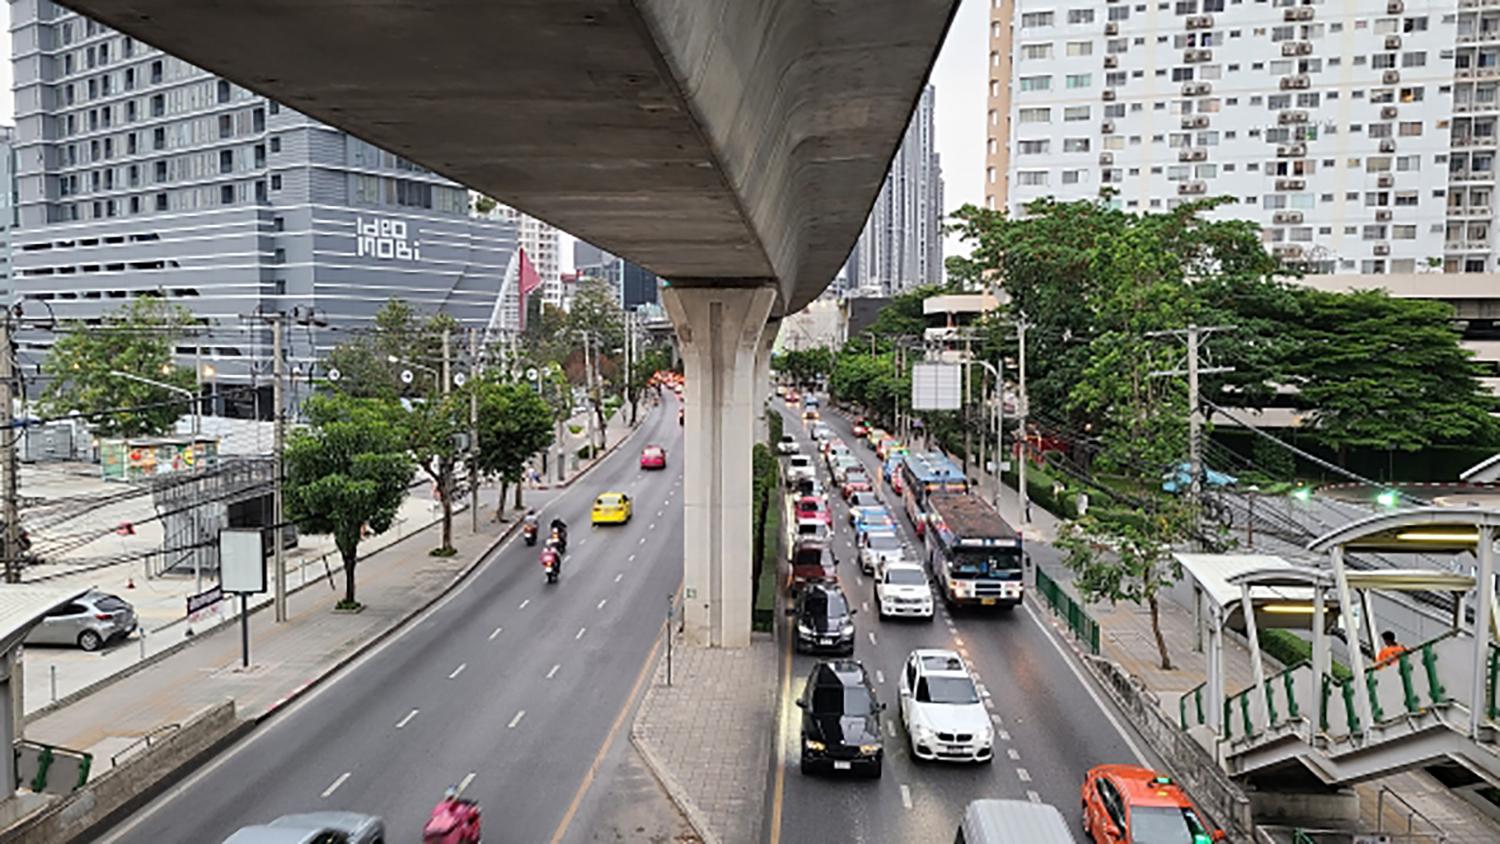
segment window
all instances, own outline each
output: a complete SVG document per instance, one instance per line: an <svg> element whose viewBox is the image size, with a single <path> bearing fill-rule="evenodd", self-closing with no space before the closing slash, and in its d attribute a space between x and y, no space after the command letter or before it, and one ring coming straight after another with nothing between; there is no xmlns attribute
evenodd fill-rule
<svg viewBox="0 0 1500 844"><path fill-rule="evenodd" d="M1053 25L1054 13L1050 11L1036 12L1023 13L1021 23L1023 28L1028 28L1048 26Z"/></svg>
<svg viewBox="0 0 1500 844"><path fill-rule="evenodd" d="M1020 78L1020 91L1024 92L1033 91L1047 91L1051 89L1051 76L1030 76Z"/></svg>
<svg viewBox="0 0 1500 844"><path fill-rule="evenodd" d="M1083 138L1065 138L1063 142L1063 152L1084 153L1089 152L1090 146L1090 139L1085 137Z"/></svg>
<svg viewBox="0 0 1500 844"><path fill-rule="evenodd" d="M231 115L219 115L218 122L218 137L221 139L226 139L233 136L233 119Z"/></svg>
<svg viewBox="0 0 1500 844"><path fill-rule="evenodd" d="M159 160L154 163L154 182L161 183L167 181L168 175L168 166L166 160Z"/></svg>
<svg viewBox="0 0 1500 844"><path fill-rule="evenodd" d="M1022 108L1018 110L1018 122L1024 124L1051 123L1051 109L1046 107L1036 107L1034 108Z"/></svg>
<svg viewBox="0 0 1500 844"><path fill-rule="evenodd" d="M229 82L225 80L219 80L217 84L217 102L222 104L230 102L231 96L231 87Z"/></svg>
<svg viewBox="0 0 1500 844"><path fill-rule="evenodd" d="M1044 139L1038 140L1022 140L1018 142L1018 154L1023 155L1030 155L1045 154L1049 152L1050 146L1050 140Z"/></svg>
<svg viewBox="0 0 1500 844"><path fill-rule="evenodd" d="M219 170L220 174L225 174L232 173L234 168L234 156L232 150L221 150L219 153Z"/></svg>
<svg viewBox="0 0 1500 844"><path fill-rule="evenodd" d="M168 208L168 195L164 192L156 193L154 203L156 211L166 211Z"/></svg>
<svg viewBox="0 0 1500 844"><path fill-rule="evenodd" d="M127 68L124 72L123 82L125 90L128 91L134 90L135 86L135 72L134 68Z"/></svg>
<svg viewBox="0 0 1500 844"><path fill-rule="evenodd" d="M1090 117L1090 106L1070 106L1064 109L1063 116L1064 122L1087 121Z"/></svg>
<svg viewBox="0 0 1500 844"><path fill-rule="evenodd" d="M235 199L235 189L233 185L223 185L220 189L220 203L224 205L230 205L234 203Z"/></svg>
<svg viewBox="0 0 1500 844"><path fill-rule="evenodd" d="M1046 43L1030 44L1021 45L1021 58L1024 60L1036 60L1049 59L1053 58L1053 46L1051 42Z"/></svg>
<svg viewBox="0 0 1500 844"><path fill-rule="evenodd" d="M1082 180L1083 174L1086 172L1082 170L1064 170L1062 173L1062 184L1069 185L1079 184Z"/></svg>
<svg viewBox="0 0 1500 844"><path fill-rule="evenodd" d="M1089 24L1094 22L1095 11L1088 7L1087 9L1073 9L1068 11L1068 23L1073 24Z"/></svg>
<svg viewBox="0 0 1500 844"><path fill-rule="evenodd" d="M1069 89L1076 89L1087 88L1091 86L1092 78L1092 73L1086 73L1082 74L1069 74L1066 78L1066 87Z"/></svg>
<svg viewBox="0 0 1500 844"><path fill-rule="evenodd" d="M153 130L153 150L162 150L166 148L166 136L164 127L158 127Z"/></svg>
<svg viewBox="0 0 1500 844"><path fill-rule="evenodd" d="M1392 227L1392 239L1399 240L1415 240L1417 227L1414 225L1396 225Z"/></svg>
<svg viewBox="0 0 1500 844"><path fill-rule="evenodd" d="M1092 49L1093 43L1090 41L1069 41L1066 46L1066 54L1070 57L1080 57L1092 55Z"/></svg>
<svg viewBox="0 0 1500 844"><path fill-rule="evenodd" d="M163 80L163 60L154 60L150 66L150 80L152 84L160 84Z"/></svg>
<svg viewBox="0 0 1500 844"><path fill-rule="evenodd" d="M1031 171L1023 170L1017 172L1018 184L1022 186L1046 186L1048 183L1048 171L1042 170Z"/></svg>
<svg viewBox="0 0 1500 844"><path fill-rule="evenodd" d="M280 174L273 174L270 178L271 191L278 191L282 189L282 179Z"/></svg>
<svg viewBox="0 0 1500 844"><path fill-rule="evenodd" d="M1423 124L1419 121L1404 121L1399 124L1399 135L1403 137L1411 137L1423 135Z"/></svg>
<svg viewBox="0 0 1500 844"><path fill-rule="evenodd" d="M1107 17L1108 21L1117 22L1126 20L1129 18L1131 10L1129 6L1123 5L1113 5L1108 8Z"/></svg>
<svg viewBox="0 0 1500 844"><path fill-rule="evenodd" d="M1422 67L1426 65L1426 51L1411 51L1402 54L1402 67Z"/></svg>
<svg viewBox="0 0 1500 844"><path fill-rule="evenodd" d="M165 98L163 94L154 94L150 100L150 109L152 117L162 117L165 113Z"/></svg>
<svg viewBox="0 0 1500 844"><path fill-rule="evenodd" d="M1411 17L1404 19L1402 29L1404 33L1423 32L1428 30L1428 17Z"/></svg>
<svg viewBox="0 0 1500 844"><path fill-rule="evenodd" d="M266 117L264 108L255 108L252 113L252 121L253 131L257 133L265 132L266 126Z"/></svg>

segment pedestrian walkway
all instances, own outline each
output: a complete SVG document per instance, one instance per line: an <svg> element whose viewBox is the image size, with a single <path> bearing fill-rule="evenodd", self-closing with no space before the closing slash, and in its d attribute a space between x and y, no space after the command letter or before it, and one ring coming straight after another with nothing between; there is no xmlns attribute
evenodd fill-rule
<svg viewBox="0 0 1500 844"><path fill-rule="evenodd" d="M766 776L777 734L776 703L777 648L770 634L754 634L750 648L714 649L683 646L680 637L674 647L671 665L671 684L667 683L667 661L665 654L632 728L632 740L670 795L708 844L750 844L764 839Z"/></svg>

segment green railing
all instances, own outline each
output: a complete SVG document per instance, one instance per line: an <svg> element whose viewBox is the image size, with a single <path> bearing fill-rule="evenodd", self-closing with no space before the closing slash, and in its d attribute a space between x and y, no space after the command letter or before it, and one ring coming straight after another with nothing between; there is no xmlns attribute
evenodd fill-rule
<svg viewBox="0 0 1500 844"><path fill-rule="evenodd" d="M1206 681L1187 692L1179 699L1179 712L1181 729L1186 730L1193 726L1206 724L1206 716L1204 706L1204 696L1206 689ZM1189 714L1189 701L1192 701L1192 715Z"/></svg>
<svg viewBox="0 0 1500 844"><path fill-rule="evenodd" d="M1055 615L1064 620L1071 631L1089 650L1092 655L1100 654L1100 633L1098 624L1086 614L1083 607L1062 589L1060 585L1043 572L1040 567L1035 567L1036 575L1036 588Z"/></svg>

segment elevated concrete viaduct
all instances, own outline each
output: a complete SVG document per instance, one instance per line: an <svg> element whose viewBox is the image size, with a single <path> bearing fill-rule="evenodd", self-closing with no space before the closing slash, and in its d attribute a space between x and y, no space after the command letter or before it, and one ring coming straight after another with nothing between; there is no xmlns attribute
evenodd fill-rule
<svg viewBox="0 0 1500 844"><path fill-rule="evenodd" d="M762 386L754 382L766 319L797 311L819 294L842 265L872 205L959 0L194 0L65 0L63 5L552 223L671 280L665 302L680 333L688 383L688 471L685 587L688 637L704 645L732 647L748 643L750 574L749 452ZM59 74L45 54L19 73Z"/></svg>

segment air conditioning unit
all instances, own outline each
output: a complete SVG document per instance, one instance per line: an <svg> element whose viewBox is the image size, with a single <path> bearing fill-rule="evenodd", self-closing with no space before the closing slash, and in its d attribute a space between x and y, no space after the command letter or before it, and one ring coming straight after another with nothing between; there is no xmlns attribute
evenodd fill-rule
<svg viewBox="0 0 1500 844"><path fill-rule="evenodd" d="M1197 194L1204 194L1207 190L1206 182L1202 181L1181 182L1178 187L1178 193L1190 195Z"/></svg>
<svg viewBox="0 0 1500 844"><path fill-rule="evenodd" d="M1301 257L1303 253L1303 249L1300 245L1292 244L1276 244L1272 251L1274 256L1281 259L1293 259Z"/></svg>
<svg viewBox="0 0 1500 844"><path fill-rule="evenodd" d="M1394 106L1383 106L1380 111L1380 115L1381 119L1388 120L1395 119L1398 114L1397 108Z"/></svg>
<svg viewBox="0 0 1500 844"><path fill-rule="evenodd" d="M1400 0L1388 0L1386 8L1387 14L1396 15L1402 14L1404 11L1404 3Z"/></svg>
<svg viewBox="0 0 1500 844"><path fill-rule="evenodd" d="M1387 222L1392 220L1392 211L1385 209L1376 210L1376 214L1375 218L1377 222Z"/></svg>
<svg viewBox="0 0 1500 844"><path fill-rule="evenodd" d="M1469 79L1474 77L1474 69L1469 67L1463 68L1455 68L1455 76L1459 79Z"/></svg>
<svg viewBox="0 0 1500 844"><path fill-rule="evenodd" d="M1113 152L1107 151L1102 151L1099 155L1099 163L1102 165L1109 165L1113 164L1114 160Z"/></svg>
<svg viewBox="0 0 1500 844"><path fill-rule="evenodd" d="M1115 89L1107 88L1101 94L1103 101L1114 101L1117 95Z"/></svg>
<svg viewBox="0 0 1500 844"><path fill-rule="evenodd" d="M1288 41L1282 43L1282 53L1283 57L1296 56L1311 55L1313 51L1313 45L1307 41Z"/></svg>
<svg viewBox="0 0 1500 844"><path fill-rule="evenodd" d="M1397 35L1387 35L1384 40L1384 48L1388 50L1397 50L1401 48L1402 42L1401 36Z"/></svg>
<svg viewBox="0 0 1500 844"><path fill-rule="evenodd" d="M1308 112L1304 110L1283 110L1278 115L1278 123L1282 125L1297 124L1302 124L1308 122Z"/></svg>
<svg viewBox="0 0 1500 844"><path fill-rule="evenodd" d="M1211 83L1205 82L1188 82L1183 84L1181 91L1183 96L1191 96L1204 95L1210 93L1213 89Z"/></svg>
<svg viewBox="0 0 1500 844"><path fill-rule="evenodd" d="M1188 148L1179 150L1179 161L1186 162L1199 162L1206 161L1208 156L1208 150L1203 148Z"/></svg>
<svg viewBox="0 0 1500 844"><path fill-rule="evenodd" d="M1377 186L1383 188L1389 188L1394 186L1394 176L1389 174L1382 174L1377 177Z"/></svg>
<svg viewBox="0 0 1500 844"><path fill-rule="evenodd" d="M1107 69L1113 69L1118 68L1119 60L1117 55L1106 55L1104 59L1104 67Z"/></svg>
<svg viewBox="0 0 1500 844"><path fill-rule="evenodd" d="M1314 11L1313 7L1307 6L1299 6L1286 9L1284 13L1284 20L1289 22L1296 21L1309 21L1313 19L1314 15Z"/></svg>
<svg viewBox="0 0 1500 844"><path fill-rule="evenodd" d="M1280 78L1280 88L1283 90L1296 89L1305 89L1310 87L1310 77L1306 74L1297 74Z"/></svg>
<svg viewBox="0 0 1500 844"><path fill-rule="evenodd" d="M1306 145L1302 143L1277 145L1277 155L1280 157L1303 157L1306 153Z"/></svg>
<svg viewBox="0 0 1500 844"><path fill-rule="evenodd" d="M1275 211L1272 216L1273 223L1280 224L1295 224L1303 222L1303 212L1295 210Z"/></svg>
<svg viewBox="0 0 1500 844"><path fill-rule="evenodd" d="M1390 245L1387 243L1378 243L1374 245L1373 253L1378 256L1382 256L1389 255L1390 251Z"/></svg>
<svg viewBox="0 0 1500 844"><path fill-rule="evenodd" d="M1382 72L1382 84L1394 84L1399 83L1401 78L1399 70L1389 69Z"/></svg>
<svg viewBox="0 0 1500 844"><path fill-rule="evenodd" d="M1298 191L1305 189L1305 180L1300 178L1283 178L1275 180L1275 189L1286 191Z"/></svg>
<svg viewBox="0 0 1500 844"><path fill-rule="evenodd" d="M1114 121L1110 120L1106 120L1101 122L1101 132L1104 134L1112 134L1115 132L1116 128Z"/></svg>
<svg viewBox="0 0 1500 844"><path fill-rule="evenodd" d="M1187 129L1199 129L1209 127L1209 118L1205 115L1192 115L1190 116L1184 116L1181 121L1182 128Z"/></svg>
<svg viewBox="0 0 1500 844"><path fill-rule="evenodd" d="M1197 15L1187 17L1186 22L1187 29L1204 29L1211 28L1213 24L1213 18L1209 15Z"/></svg>
<svg viewBox="0 0 1500 844"><path fill-rule="evenodd" d="M1109 36L1119 35L1119 23L1114 21L1108 21L1105 26L1105 34Z"/></svg>
<svg viewBox="0 0 1500 844"><path fill-rule="evenodd" d="M1380 140L1379 150L1383 153L1393 153L1396 149L1396 140L1389 138Z"/></svg>
<svg viewBox="0 0 1500 844"><path fill-rule="evenodd" d="M1188 63L1198 63L1212 61L1212 51L1207 49L1198 49L1196 50L1188 50L1184 51L1184 61Z"/></svg>

